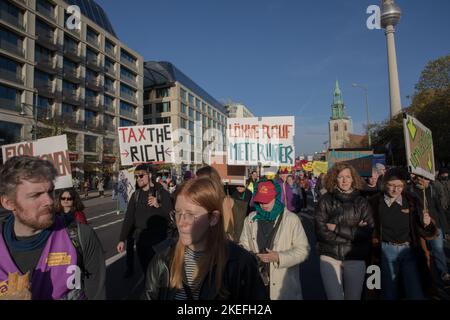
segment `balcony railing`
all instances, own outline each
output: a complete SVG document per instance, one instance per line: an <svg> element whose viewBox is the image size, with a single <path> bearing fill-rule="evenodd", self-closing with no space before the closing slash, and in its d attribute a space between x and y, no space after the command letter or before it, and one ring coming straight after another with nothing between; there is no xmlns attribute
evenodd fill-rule
<svg viewBox="0 0 450 320"><path fill-rule="evenodd" d="M66 44L64 46L64 55L68 57L77 62L80 62L82 59L81 54L80 56L78 48L76 45Z"/></svg>
<svg viewBox="0 0 450 320"><path fill-rule="evenodd" d="M86 78L86 86L96 91L102 91L103 89L102 84L101 86L100 80L93 78Z"/></svg>
<svg viewBox="0 0 450 320"><path fill-rule="evenodd" d="M63 96L63 101L69 104L80 105L82 101L82 100L78 94L76 92L65 90L63 93L62 98Z"/></svg>
<svg viewBox="0 0 450 320"><path fill-rule="evenodd" d="M114 125L110 124L104 124L103 128L105 129L103 130L110 132L114 132L116 131L116 127Z"/></svg>
<svg viewBox="0 0 450 320"><path fill-rule="evenodd" d="M48 18L53 21L56 21L55 11L54 7L53 9L49 9L49 8L44 6L40 1L36 1L36 8L37 12Z"/></svg>
<svg viewBox="0 0 450 320"><path fill-rule="evenodd" d="M89 33L87 33L86 38L87 43L97 48L99 48L99 41L98 36L93 35Z"/></svg>
<svg viewBox="0 0 450 320"><path fill-rule="evenodd" d="M15 54L19 56L24 57L25 55L24 48L23 50L22 46L12 44L9 42L2 39L0 39L0 49L2 49L11 53Z"/></svg>
<svg viewBox="0 0 450 320"><path fill-rule="evenodd" d="M81 81L79 74L79 73L76 69L68 67L65 67L63 70L63 77L70 81L79 84Z"/></svg>
<svg viewBox="0 0 450 320"><path fill-rule="evenodd" d="M85 128L88 130L100 133L103 133L105 129L103 127L100 122L101 121L93 120L85 120Z"/></svg>
<svg viewBox="0 0 450 320"><path fill-rule="evenodd" d="M21 74L15 73L5 70L0 69L0 79L3 79L20 84L23 84L24 82L24 78Z"/></svg>
<svg viewBox="0 0 450 320"><path fill-rule="evenodd" d="M46 81L36 80L35 82L35 86L39 93L45 95L45 94L49 95L53 95L55 92L54 90L52 81Z"/></svg>
<svg viewBox="0 0 450 320"><path fill-rule="evenodd" d="M115 94L115 89L113 85L105 84L105 88L104 86L106 92L113 94Z"/></svg>
<svg viewBox="0 0 450 320"><path fill-rule="evenodd" d="M0 10L0 20L2 20L7 23L23 31L26 29L24 24L24 20L22 16L18 18L4 10Z"/></svg>
<svg viewBox="0 0 450 320"><path fill-rule="evenodd" d="M137 118L136 112L126 111L128 110L122 110L121 108L120 113L120 115L123 116L136 120Z"/></svg>
<svg viewBox="0 0 450 320"><path fill-rule="evenodd" d="M103 69L98 60L94 58L87 58L86 63L88 66L97 71L103 71Z"/></svg>
<svg viewBox="0 0 450 320"><path fill-rule="evenodd" d="M42 69L51 74L56 74L60 72L60 68L57 68L56 65L54 58L42 55L40 55L36 57L36 61L37 67L41 68Z"/></svg>
<svg viewBox="0 0 450 320"><path fill-rule="evenodd" d="M115 110L114 106L106 105L104 107L106 112L112 113L115 114Z"/></svg>
<svg viewBox="0 0 450 320"><path fill-rule="evenodd" d="M138 86L136 79L129 79L131 78L121 76L121 80L134 87L135 88L139 87Z"/></svg>
<svg viewBox="0 0 450 320"><path fill-rule="evenodd" d="M104 67L106 73L115 77L115 71L113 66L109 65L105 65L105 69Z"/></svg>
<svg viewBox="0 0 450 320"><path fill-rule="evenodd" d="M53 32L49 32L46 30L40 28L36 28L36 31L37 41L41 44L52 50L56 50L57 49L57 45L55 43L54 34Z"/></svg>
<svg viewBox="0 0 450 320"><path fill-rule="evenodd" d="M132 69L136 71L137 69L136 62L134 62L134 63L123 57L121 57L121 63L122 63L127 66L132 68Z"/></svg>
<svg viewBox="0 0 450 320"><path fill-rule="evenodd" d="M134 103L137 103L137 101L136 97L128 94L126 94L122 92L121 91L121 95L120 93L121 98L125 99Z"/></svg>
<svg viewBox="0 0 450 320"><path fill-rule="evenodd" d="M98 100L90 98L88 98L86 99L85 108L98 112L103 112L104 110L103 106L102 105Z"/></svg>
<svg viewBox="0 0 450 320"><path fill-rule="evenodd" d="M115 54L114 49L107 46L106 45L105 50L106 54L110 56L111 57L115 57Z"/></svg>

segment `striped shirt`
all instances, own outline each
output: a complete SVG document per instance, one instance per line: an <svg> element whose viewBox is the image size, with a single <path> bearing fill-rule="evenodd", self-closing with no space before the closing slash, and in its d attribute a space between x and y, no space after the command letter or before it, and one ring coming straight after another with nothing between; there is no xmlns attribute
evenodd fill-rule
<svg viewBox="0 0 450 320"><path fill-rule="evenodd" d="M184 261L184 268L185 268L187 284L191 290L194 300L198 300L200 291L200 285L194 282L194 275L201 258L204 252L196 252L185 246ZM183 288L178 290L177 291L174 298L176 300L188 300L188 295Z"/></svg>

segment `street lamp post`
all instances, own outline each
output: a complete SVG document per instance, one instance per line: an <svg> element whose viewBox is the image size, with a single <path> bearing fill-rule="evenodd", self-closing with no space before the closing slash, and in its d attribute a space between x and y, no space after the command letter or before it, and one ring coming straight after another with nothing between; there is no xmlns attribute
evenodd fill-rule
<svg viewBox="0 0 450 320"><path fill-rule="evenodd" d="M25 116L26 114L25 109L24 111L25 107L31 108L32 109L33 121L33 141L36 141L37 139L38 120L38 116L37 111L38 104L37 97L38 99L38 94L35 90L35 92L33 92L33 104L22 103L21 106L20 116ZM47 119L49 118L48 115L48 109L47 112Z"/></svg>
<svg viewBox="0 0 450 320"><path fill-rule="evenodd" d="M367 86L362 85L354 83L352 85L353 87L357 87L363 89L365 93L365 102L366 110L367 122L367 126L368 144L370 148L371 146L371 141L370 124L369 117L368 98L368 90Z"/></svg>

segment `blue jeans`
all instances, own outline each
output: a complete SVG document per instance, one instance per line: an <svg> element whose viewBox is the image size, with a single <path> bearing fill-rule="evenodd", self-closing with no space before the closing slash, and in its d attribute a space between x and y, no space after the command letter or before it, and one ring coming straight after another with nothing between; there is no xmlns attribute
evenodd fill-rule
<svg viewBox="0 0 450 320"><path fill-rule="evenodd" d="M438 234L436 238L432 240L427 240L427 245L431 250L431 255L433 256L433 260L434 262L439 275L441 278L444 274L448 273L448 270L444 248L444 242L442 229L438 228Z"/></svg>
<svg viewBox="0 0 450 320"><path fill-rule="evenodd" d="M418 261L416 253L409 245L394 245L386 242L382 242L381 267L381 285L382 295L385 300L396 300L399 298L398 285L399 277L402 277L405 295L407 300L420 300L425 299L422 289L421 282L419 275L418 265Z"/></svg>

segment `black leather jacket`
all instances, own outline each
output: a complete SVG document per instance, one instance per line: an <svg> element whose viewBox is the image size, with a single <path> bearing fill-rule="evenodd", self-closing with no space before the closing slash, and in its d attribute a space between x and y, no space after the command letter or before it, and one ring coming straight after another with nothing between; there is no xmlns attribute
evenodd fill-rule
<svg viewBox="0 0 450 320"><path fill-rule="evenodd" d="M229 255L223 279L224 288L228 296L219 298L216 295L214 276L212 277L210 286L208 279L209 275L206 276L201 288L199 296L199 300L215 300L219 299L232 300L267 300L268 298L264 285L258 271L257 266L256 258L243 248L228 240L229 246ZM149 300L173 300L177 290L169 287L170 271L170 267L175 247L173 243L155 255L148 267L144 295L144 299Z"/></svg>
<svg viewBox="0 0 450 320"><path fill-rule="evenodd" d="M368 202L365 197L361 196L359 191L356 190L349 194L338 192L325 194L320 199L315 211L315 222L318 254L329 256L340 261L349 260L366 260L370 254L371 237L374 225L371 209ZM336 229L332 232L326 226L327 223L332 224L336 224ZM359 226L361 220L368 224L364 226Z"/></svg>

